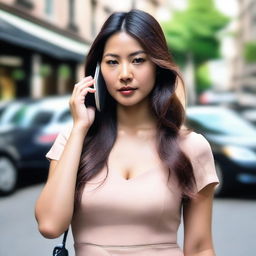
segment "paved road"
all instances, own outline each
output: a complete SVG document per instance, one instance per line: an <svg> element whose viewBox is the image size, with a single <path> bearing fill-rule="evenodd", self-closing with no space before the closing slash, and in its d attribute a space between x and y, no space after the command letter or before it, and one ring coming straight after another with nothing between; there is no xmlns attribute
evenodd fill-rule
<svg viewBox="0 0 256 256"><path fill-rule="evenodd" d="M8 197L0 198L0 256L40 256L51 255L52 248L62 240L60 239L49 240L43 238L38 232L36 222L34 218L34 204L43 186L39 184L20 189L14 194ZM256 197L253 199L215 199L213 216L214 215L213 229L216 252L218 256L256 256ZM72 237L69 233L68 243L68 247L70 251L70 256L74 255ZM182 228L178 236L181 238Z"/></svg>

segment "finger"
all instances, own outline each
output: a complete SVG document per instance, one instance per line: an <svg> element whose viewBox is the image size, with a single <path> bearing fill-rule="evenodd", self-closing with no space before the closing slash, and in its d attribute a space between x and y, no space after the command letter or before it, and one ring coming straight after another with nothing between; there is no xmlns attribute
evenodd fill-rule
<svg viewBox="0 0 256 256"><path fill-rule="evenodd" d="M94 93L97 91L93 88L83 88L85 89L78 94L73 99L74 102L80 102L80 100L84 101L87 94L88 93Z"/></svg>
<svg viewBox="0 0 256 256"><path fill-rule="evenodd" d="M89 90L89 91L96 90L94 87L90 87L94 84L87 85L89 84L85 85L84 85L79 88L76 89L74 95L75 97L80 95L84 93L84 91Z"/></svg>
<svg viewBox="0 0 256 256"><path fill-rule="evenodd" d="M93 77L92 76L89 76L85 77L78 82L77 84L89 81L93 79Z"/></svg>
<svg viewBox="0 0 256 256"><path fill-rule="evenodd" d="M94 84L87 85L89 84L82 86L79 88L78 87L75 93L75 97L81 95L81 94L85 95L87 93L87 89L89 92L94 92L97 90L93 87L89 87L93 85Z"/></svg>
<svg viewBox="0 0 256 256"><path fill-rule="evenodd" d="M75 88L74 90L74 94L75 96L81 94L82 91L84 91L84 89L89 88L93 89L93 87L92 87L94 84L94 80L93 80L89 82L84 83L86 84L81 84L80 86Z"/></svg>
<svg viewBox="0 0 256 256"><path fill-rule="evenodd" d="M94 108L96 107L90 106L86 108L89 110L91 110L95 112L96 109Z"/></svg>
<svg viewBox="0 0 256 256"><path fill-rule="evenodd" d="M75 87L78 87L83 84L92 80L93 80L92 76L88 76L84 78L77 83L76 82Z"/></svg>
<svg viewBox="0 0 256 256"><path fill-rule="evenodd" d="M94 84L94 80L92 79L84 79L84 80L79 83L81 84L76 84L72 93L71 98L71 102L75 102L75 99L82 96L83 98L88 93L87 89L88 89L90 93L94 93L96 91L95 89L90 87L91 86ZM88 82L85 82L86 81Z"/></svg>
<svg viewBox="0 0 256 256"><path fill-rule="evenodd" d="M92 88L84 88L81 92L80 94L83 96L85 96L88 92L91 93L95 93L96 91L96 89Z"/></svg>

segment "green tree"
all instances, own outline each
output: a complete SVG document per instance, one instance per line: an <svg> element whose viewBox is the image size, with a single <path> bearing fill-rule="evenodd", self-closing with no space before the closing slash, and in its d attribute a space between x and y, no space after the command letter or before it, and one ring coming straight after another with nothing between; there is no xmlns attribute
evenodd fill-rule
<svg viewBox="0 0 256 256"><path fill-rule="evenodd" d="M210 78L209 70L209 66L208 63L205 63L201 65L196 69L195 80L198 81L199 85L197 88L197 92L199 93L203 91L209 89L212 84Z"/></svg>
<svg viewBox="0 0 256 256"><path fill-rule="evenodd" d="M201 65L205 64L205 62L211 59L215 59L220 57L220 42L218 36L218 32L226 26L229 20L226 16L217 10L213 0L188 0L188 7L184 10L175 12L170 20L162 24L163 28L169 48L174 57L175 61L182 67L184 67L189 59L193 62L196 69ZM197 86L197 91L201 91L200 84L200 79L199 81L195 81ZM203 87L205 88L205 83L203 83ZM199 77L198 75L195 79Z"/></svg>
<svg viewBox="0 0 256 256"><path fill-rule="evenodd" d="M256 41L250 41L246 43L245 42L244 51L244 57L247 63L256 63Z"/></svg>

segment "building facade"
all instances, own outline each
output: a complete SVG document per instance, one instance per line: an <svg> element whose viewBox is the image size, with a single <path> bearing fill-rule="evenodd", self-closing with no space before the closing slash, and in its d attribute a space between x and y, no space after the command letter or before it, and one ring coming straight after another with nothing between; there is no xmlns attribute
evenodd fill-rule
<svg viewBox="0 0 256 256"><path fill-rule="evenodd" d="M90 44L105 20L114 11L127 11L132 8L136 8L144 10L157 17L157 11L165 6L167 1L163 0L124 0L126 1L103 0L0 0L0 99L11 99L23 97L39 98L48 95L57 95L69 93L72 89L74 83L83 77L83 66Z"/></svg>
<svg viewBox="0 0 256 256"><path fill-rule="evenodd" d="M246 101L245 104L249 104L255 102L254 104L256 107L256 62L250 62L246 59L245 54L246 48L248 44L252 44L256 45L256 2L253 0L239 0L239 9L240 11L238 19L238 27L236 39L237 47L237 55L234 67L235 72L234 73L233 82L237 91L241 93L241 97L242 101ZM254 94L254 97L249 97L249 94ZM246 96L246 92L248 92L247 97L243 97Z"/></svg>
<svg viewBox="0 0 256 256"><path fill-rule="evenodd" d="M90 42L89 15L84 15L81 24L85 24L89 28L80 27L75 15L76 1L62 1L62 5L57 6L58 1L49 1L39 0L35 1L23 0L0 0L0 99L10 99L22 97L40 97L47 95L63 94L69 91L76 78L76 70L78 65L83 61ZM89 12L90 6L83 8Z"/></svg>

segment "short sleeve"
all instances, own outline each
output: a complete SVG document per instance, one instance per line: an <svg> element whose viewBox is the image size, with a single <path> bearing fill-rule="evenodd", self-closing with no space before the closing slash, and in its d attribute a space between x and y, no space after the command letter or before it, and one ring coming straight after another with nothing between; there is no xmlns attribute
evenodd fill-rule
<svg viewBox="0 0 256 256"><path fill-rule="evenodd" d="M56 138L52 146L46 155L46 158L49 160L59 160L66 144L68 138L71 132L71 128L69 127L60 132Z"/></svg>
<svg viewBox="0 0 256 256"><path fill-rule="evenodd" d="M191 162L193 168L196 184L197 193L198 192L208 185L213 183L218 184L219 180L216 173L215 165L212 151L209 142L205 138L205 137L197 133L193 132L188 135L189 139L188 138L184 144L183 142L183 148L184 152L189 158Z"/></svg>

